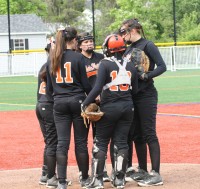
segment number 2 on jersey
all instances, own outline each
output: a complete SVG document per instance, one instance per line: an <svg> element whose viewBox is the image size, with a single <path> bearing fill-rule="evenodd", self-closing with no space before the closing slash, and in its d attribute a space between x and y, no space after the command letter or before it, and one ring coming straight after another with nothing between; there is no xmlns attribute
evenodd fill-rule
<svg viewBox="0 0 200 189"><path fill-rule="evenodd" d="M123 91L127 91L129 89L129 85L127 84L122 84L118 86L116 85L114 85L109 88L111 92L112 91L119 91L117 90ZM112 78L113 81L117 76L117 71L112 71L110 74ZM131 77L131 73L132 72L128 71L127 72L129 76L130 77Z"/></svg>
<svg viewBox="0 0 200 189"><path fill-rule="evenodd" d="M61 70L59 67L56 75L56 83L63 83L65 80L65 83L73 83L73 79L71 75L71 62L67 62L64 64L65 74L66 77L63 78L61 74Z"/></svg>

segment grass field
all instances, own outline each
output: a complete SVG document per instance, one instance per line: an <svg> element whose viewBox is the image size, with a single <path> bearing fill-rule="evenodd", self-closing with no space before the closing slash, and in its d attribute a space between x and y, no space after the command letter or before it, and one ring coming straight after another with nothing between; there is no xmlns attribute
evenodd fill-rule
<svg viewBox="0 0 200 189"><path fill-rule="evenodd" d="M31 110L35 108L37 91L37 78L32 76L25 76L21 77L1 77L0 80L0 111L17 110Z"/></svg>
<svg viewBox="0 0 200 189"><path fill-rule="evenodd" d="M162 75L154 79L156 88L157 88L159 96L159 104L178 103L187 103L192 102L196 103L200 102L200 70L182 70L174 72L168 71ZM22 77L0 77L0 111L24 110L32 110L35 108L36 100L37 78L32 76L24 76Z"/></svg>

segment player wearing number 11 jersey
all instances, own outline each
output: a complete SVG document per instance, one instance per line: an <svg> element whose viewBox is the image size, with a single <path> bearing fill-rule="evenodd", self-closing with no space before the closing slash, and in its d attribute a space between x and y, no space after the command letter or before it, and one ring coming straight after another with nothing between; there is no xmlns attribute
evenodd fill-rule
<svg viewBox="0 0 200 189"><path fill-rule="evenodd" d="M54 107L54 118L57 131L58 138L58 142L56 154L57 162L57 170L59 183L57 189L66 189L66 175L67 167L66 163L68 158L68 152L70 143L71 135L71 128L73 124L75 143L75 150L76 158L79 170L82 174L82 180L81 184L82 188L86 184L88 179L89 161L88 148L87 146L88 128L85 127L83 120L81 116L81 109L80 107L86 96L90 91L91 87L87 78L84 60L83 56L79 53L74 51L77 45L77 31L73 27L63 28L57 32L55 41L55 48L52 50L50 66L48 68L47 81L49 89L53 89Z"/></svg>

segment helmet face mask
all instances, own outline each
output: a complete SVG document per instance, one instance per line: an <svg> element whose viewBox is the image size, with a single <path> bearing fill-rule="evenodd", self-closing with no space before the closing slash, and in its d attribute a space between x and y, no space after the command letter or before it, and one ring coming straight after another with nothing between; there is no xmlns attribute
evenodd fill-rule
<svg viewBox="0 0 200 189"><path fill-rule="evenodd" d="M124 41L122 37L121 36L116 34L114 34L107 36L107 37L104 42L102 47L103 49L103 53L107 56L109 56L114 53L121 52L126 50L126 46Z"/></svg>
<svg viewBox="0 0 200 189"><path fill-rule="evenodd" d="M87 52L88 53L92 53L94 49L94 43L93 39L88 39L90 40L86 40L82 41L82 42L79 46L79 48L83 51Z"/></svg>
<svg viewBox="0 0 200 189"><path fill-rule="evenodd" d="M86 32L81 34L77 37L78 47L81 52L83 50L89 53L91 53L94 49L94 38L90 33Z"/></svg>

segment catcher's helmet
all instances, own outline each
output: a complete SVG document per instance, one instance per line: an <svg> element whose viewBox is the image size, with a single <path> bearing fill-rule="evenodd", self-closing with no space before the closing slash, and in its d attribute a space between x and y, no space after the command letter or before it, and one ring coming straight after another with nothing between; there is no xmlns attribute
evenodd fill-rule
<svg viewBox="0 0 200 189"><path fill-rule="evenodd" d="M104 54L106 54L106 56L110 56L108 55L114 53L124 51L126 50L126 46L124 41L122 37L121 36L116 34L114 34L107 36L107 37L104 42L102 46Z"/></svg>
<svg viewBox="0 0 200 189"><path fill-rule="evenodd" d="M79 36L78 34L77 41L79 45L83 42L83 41L92 39L93 41L94 37L89 33L87 32L83 32L85 33L81 33Z"/></svg>

